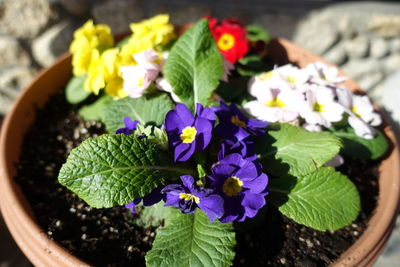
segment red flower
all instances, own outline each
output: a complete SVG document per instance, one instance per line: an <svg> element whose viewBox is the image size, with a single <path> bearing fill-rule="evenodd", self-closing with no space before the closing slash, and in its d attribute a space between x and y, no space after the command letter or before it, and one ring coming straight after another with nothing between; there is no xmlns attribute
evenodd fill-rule
<svg viewBox="0 0 400 267"><path fill-rule="evenodd" d="M238 60L244 57L244 55L248 52L249 48L249 43L246 37L247 32L243 25L236 19L227 19L220 22L222 23L218 23L217 19L212 17L208 17L209 21L209 27L214 38L220 51L224 56L227 61L234 63Z"/></svg>

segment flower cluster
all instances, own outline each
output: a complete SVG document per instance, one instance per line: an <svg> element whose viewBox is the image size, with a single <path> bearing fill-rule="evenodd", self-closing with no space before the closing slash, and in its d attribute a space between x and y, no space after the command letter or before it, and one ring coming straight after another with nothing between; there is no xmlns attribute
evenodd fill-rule
<svg viewBox="0 0 400 267"><path fill-rule="evenodd" d="M212 166L209 174L202 180L197 181L190 175L181 176L182 184L169 184L162 189L158 188L142 198L136 199L125 206L135 211L134 207L142 201L145 206L152 205L163 199L166 206L174 206L178 208L184 213L193 213L197 207L204 211L212 222L217 218L222 222L243 221L256 215L259 209L265 205L265 200L268 178L266 174L262 172L262 167L254 153L254 139L257 135L264 134L267 123L254 119L248 118L234 105L227 106L223 101L219 107L205 108L200 104L196 104L196 115L192 114L184 104L177 104L174 110L169 111L166 116L164 125L167 133L170 147L173 152L175 161L181 162L190 160L196 152L200 152L206 150L212 140L220 147L217 160ZM116 133L132 134L137 122L124 117L125 128L118 129ZM219 120L218 126L214 130L214 126L217 116ZM199 181L202 185L198 185Z"/></svg>
<svg viewBox="0 0 400 267"><path fill-rule="evenodd" d="M70 48L72 54L73 72L75 76L81 76L86 75L84 86L85 90L98 95L101 89L105 90L106 94L116 98L122 98L128 96L135 98L142 96L145 90L149 88L156 79L160 71L165 58L165 47L176 38L173 25L169 24L169 15L159 15L139 23L132 23L130 26L132 34L114 48L114 40L110 28L105 25L96 25L90 20L75 32L73 41Z"/></svg>
<svg viewBox="0 0 400 267"><path fill-rule="evenodd" d="M271 71L259 74L251 79L248 88L249 93L257 99L247 103L244 107L250 114L263 121L276 122L295 122L299 123L306 129L312 131L320 131L324 128L329 128L335 124L344 120L348 120L349 125L354 128L356 134L361 137L368 139L374 138L375 132L373 126L378 126L381 122L380 116L374 110L372 105L367 96L360 96L352 94L346 87L340 84L347 79L346 77L340 76L337 69L326 65L320 62L310 64L302 69L289 64L281 67L278 67Z"/></svg>

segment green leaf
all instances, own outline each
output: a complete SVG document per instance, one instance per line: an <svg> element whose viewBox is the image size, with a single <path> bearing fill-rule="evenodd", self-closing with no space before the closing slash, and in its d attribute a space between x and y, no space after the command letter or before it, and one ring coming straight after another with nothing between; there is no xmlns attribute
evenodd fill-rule
<svg viewBox="0 0 400 267"><path fill-rule="evenodd" d="M161 93L156 95L146 97L134 98L127 97L113 102L105 111L103 121L106 126L106 129L110 132L114 132L118 129L124 127L123 118L127 116L134 120L138 120L141 124L145 125L150 124L161 125L164 121L166 113L173 108L173 102L166 93Z"/></svg>
<svg viewBox="0 0 400 267"><path fill-rule="evenodd" d="M284 215L301 224L321 231L338 229L350 224L355 220L359 213L360 209L360 197L354 184L344 175L329 167L321 167L315 171L306 175L297 177L289 176L276 179L270 179L270 192L268 196L268 200L278 207Z"/></svg>
<svg viewBox="0 0 400 267"><path fill-rule="evenodd" d="M339 138L328 132L310 132L302 128L286 124L279 124L276 129L269 129L265 138L261 140L257 140L260 156L259 157L260 161L268 172L279 176L287 173L296 176L312 172L334 157L340 150L342 144Z"/></svg>
<svg viewBox="0 0 400 267"><path fill-rule="evenodd" d="M230 77L228 83L224 82L221 83L217 89L216 93L223 98L226 102L231 102L244 93L246 93L249 79L249 77L238 76L236 77Z"/></svg>
<svg viewBox="0 0 400 267"><path fill-rule="evenodd" d="M111 97L107 95L104 95L100 97L100 98L90 105L86 105L82 107L78 110L78 114L86 121L93 120L99 121L103 120L103 117L104 111L110 104L114 102L112 98L113 97Z"/></svg>
<svg viewBox="0 0 400 267"><path fill-rule="evenodd" d="M66 97L67 101L71 104L77 104L81 102L87 98L87 97L92 93L85 90L84 89L84 84L87 76L85 75L81 75L83 76L73 76L68 83L65 90Z"/></svg>
<svg viewBox="0 0 400 267"><path fill-rule="evenodd" d="M342 139L344 146L342 150L342 154L348 155L355 158L368 159L377 159L384 155L388 148L388 142L383 133L377 129L377 135L372 139L367 139L357 136L352 128L350 126L338 129L330 129L334 135Z"/></svg>
<svg viewBox="0 0 400 267"><path fill-rule="evenodd" d="M140 217L134 221L136 225L144 227L151 225L151 226L156 227L160 226L164 220L166 212L168 212L168 209L175 209L172 207L165 207L163 201L160 201L160 202L154 205L150 206L141 206L137 207L138 213Z"/></svg>
<svg viewBox="0 0 400 267"><path fill-rule="evenodd" d="M86 140L79 146L72 150L66 162L61 169L58 178L60 183L68 188L93 207L98 208L107 208L131 202L134 198L141 197L149 193L158 186L165 184L169 181L178 179L180 175L189 174L195 174L194 170L172 162L168 156L145 138L139 139L131 135L118 134L116 135L105 135L95 138L90 138Z"/></svg>
<svg viewBox="0 0 400 267"><path fill-rule="evenodd" d="M153 125L144 126L141 124L137 124L137 127L134 133L138 137L144 134L150 142L151 142L158 145L162 150L167 150L169 146L167 132L163 129L161 129Z"/></svg>
<svg viewBox="0 0 400 267"><path fill-rule="evenodd" d="M175 209L166 218L166 227L158 230L152 248L145 257L147 266L154 266L158 267L169 266L183 267L202 266L231 266L234 257L235 235L232 224L223 224L217 221L213 223L210 222L206 214L199 209L193 214L182 214L179 210Z"/></svg>
<svg viewBox="0 0 400 267"><path fill-rule="evenodd" d="M116 48L121 48L127 44L128 44L131 37L131 35L128 36L124 38L115 45Z"/></svg>
<svg viewBox="0 0 400 267"><path fill-rule="evenodd" d="M218 85L223 73L223 58L216 45L213 37L208 27L208 20L202 19L195 25L181 36L174 45L171 50L168 58L164 67L164 76L172 86L174 92L193 112L196 103L206 105L209 98Z"/></svg>
<svg viewBox="0 0 400 267"><path fill-rule="evenodd" d="M237 69L236 69L240 75L250 77L257 75L268 70L272 69L272 66L271 66L260 57L259 55L255 54L251 54L247 55L243 58L239 60L239 64L237 64Z"/></svg>
<svg viewBox="0 0 400 267"><path fill-rule="evenodd" d="M270 36L268 32L262 27L258 25L249 25L246 27L247 33L247 39L253 42L260 41L268 42L270 40Z"/></svg>

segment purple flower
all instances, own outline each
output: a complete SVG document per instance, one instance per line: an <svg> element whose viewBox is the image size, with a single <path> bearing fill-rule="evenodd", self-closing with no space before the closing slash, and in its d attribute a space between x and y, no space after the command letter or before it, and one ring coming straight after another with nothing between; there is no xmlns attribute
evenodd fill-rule
<svg viewBox="0 0 400 267"><path fill-rule="evenodd" d="M126 116L124 119L125 128L121 128L117 129L115 133L117 134L124 133L122 134L128 135L130 134L135 130L138 123L138 121L136 120L131 120L130 117Z"/></svg>
<svg viewBox="0 0 400 267"><path fill-rule="evenodd" d="M266 189L268 182L268 178L266 174L262 173L261 165L245 159L239 154L232 154L219 161L219 163L212 168L212 174L208 176L208 180L212 188L215 188L215 192L224 197L224 215L219 220L224 223L235 221L244 221L248 217L250 218L255 216L260 208L262 208L265 204Z"/></svg>
<svg viewBox="0 0 400 267"><path fill-rule="evenodd" d="M166 116L165 123L165 128L167 133L170 146L174 149L174 161L187 161L195 152L204 150L211 141L213 125L216 119L214 111L210 108L205 108L200 104L196 104L196 115L194 116L184 104L177 104L174 110L169 111Z"/></svg>
<svg viewBox="0 0 400 267"><path fill-rule="evenodd" d="M218 154L218 160L222 160L224 158L228 155L236 153L240 154L244 159L251 161L255 161L257 158L257 156L254 151L254 141L250 138L246 138L240 141L234 141L227 139L224 140L221 145L221 149Z"/></svg>
<svg viewBox="0 0 400 267"><path fill-rule="evenodd" d="M223 200L221 196L214 194L212 189L208 189L202 188L196 185L193 177L189 175L185 175L180 177L184 185L176 184L172 184L165 187L161 192L166 194L165 199L165 206L174 206L180 209L184 213L193 213L197 207L206 213L210 220L210 221L214 221L216 218L220 218L224 213L223 208Z"/></svg>
<svg viewBox="0 0 400 267"><path fill-rule="evenodd" d="M132 202L125 204L125 207L129 209L131 209L132 213L137 213L136 208L136 207L142 200L144 206L151 206L161 201L163 197L163 195L161 192L162 186L159 186L150 193L140 198L135 198Z"/></svg>
<svg viewBox="0 0 400 267"><path fill-rule="evenodd" d="M213 107L214 110L218 117L220 121L219 125L216 128L216 132L220 137L230 139L236 140L240 141L250 136L256 136L261 135L265 133L265 127L270 123L263 121L246 117L234 104L227 106L224 102L220 101L220 107Z"/></svg>

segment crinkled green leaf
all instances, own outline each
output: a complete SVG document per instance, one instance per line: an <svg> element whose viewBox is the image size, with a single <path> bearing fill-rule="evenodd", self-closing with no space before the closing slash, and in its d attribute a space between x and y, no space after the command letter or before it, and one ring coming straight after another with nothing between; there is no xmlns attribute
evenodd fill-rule
<svg viewBox="0 0 400 267"><path fill-rule="evenodd" d="M110 132L114 132L118 129L124 127L123 117L129 116L133 120L138 120L141 124L146 125L148 124L161 125L164 121L166 113L173 108L174 104L167 94L163 93L146 97L134 98L127 97L113 102L105 111L103 121L106 126L106 129Z"/></svg>
<svg viewBox="0 0 400 267"><path fill-rule="evenodd" d="M170 214L166 217L165 224L165 228L158 229L153 247L146 255L146 265L159 267L170 266L178 267L209 266L231 266L234 257L235 235L232 224L223 224L218 221L211 223L205 213L198 209L194 214L182 214L178 209L173 209Z"/></svg>
<svg viewBox="0 0 400 267"><path fill-rule="evenodd" d="M269 33L262 27L258 25L248 25L247 27L246 25L247 34L247 38L251 41L253 42L260 41L268 42L270 39Z"/></svg>
<svg viewBox="0 0 400 267"><path fill-rule="evenodd" d="M160 201L160 202L154 205L150 206L140 206L136 208L140 217L134 220L135 224L143 227L151 225L151 226L156 227L160 226L164 220L165 216L165 215L168 211L168 209L175 209L172 207L165 207L163 201Z"/></svg>
<svg viewBox="0 0 400 267"><path fill-rule="evenodd" d="M83 119L87 121L92 120L101 121L103 118L104 111L109 105L113 103L113 98L107 95L103 95L93 103L89 105L86 105L79 109L78 113Z"/></svg>
<svg viewBox="0 0 400 267"><path fill-rule="evenodd" d="M208 27L208 20L202 19L179 38L171 49L169 56L164 67L164 76L172 86L174 92L191 110L195 110L195 104L199 103L206 105L212 93L217 87L222 76L223 72L223 58L216 45L213 37Z"/></svg>
<svg viewBox="0 0 400 267"><path fill-rule="evenodd" d="M278 207L283 214L296 222L321 231L338 229L350 224L355 220L359 213L360 209L360 198L357 190L354 184L344 175L329 167L321 167L315 171L306 175L297 177L288 176L277 179L270 179L270 193L268 196L268 200Z"/></svg>
<svg viewBox="0 0 400 267"><path fill-rule="evenodd" d="M339 138L328 132L310 132L302 128L287 124L279 124L276 128L268 130L266 137L256 141L259 144L256 146L260 155L259 159L267 172L280 176L280 175L289 174L296 176L309 173L314 171L334 157L340 150L342 144Z"/></svg>
<svg viewBox="0 0 400 267"><path fill-rule="evenodd" d="M377 129L377 135L372 139L367 139L357 136L352 128L350 126L338 129L330 129L332 133L343 140L344 146L342 150L342 153L350 156L355 158L368 159L377 159L384 155L388 148L388 142L383 133Z"/></svg>
<svg viewBox="0 0 400 267"><path fill-rule="evenodd" d="M68 188L90 205L97 208L107 207L112 207L116 205L123 205L132 201L134 198L141 197L149 193L158 186L165 184L170 181L179 179L180 175L196 173L192 169L173 163L169 156L168 156L155 145L144 138L140 139L130 135L119 134L115 135L103 135L96 138L90 138L86 140L79 146L72 150L66 162L61 169L58 178L60 183Z"/></svg>
<svg viewBox="0 0 400 267"><path fill-rule="evenodd" d="M85 90L84 89L84 84L87 76L85 75L81 75L83 76L73 76L68 83L65 90L66 98L69 103L73 104L77 104L81 102L87 98L87 97L92 93Z"/></svg>

